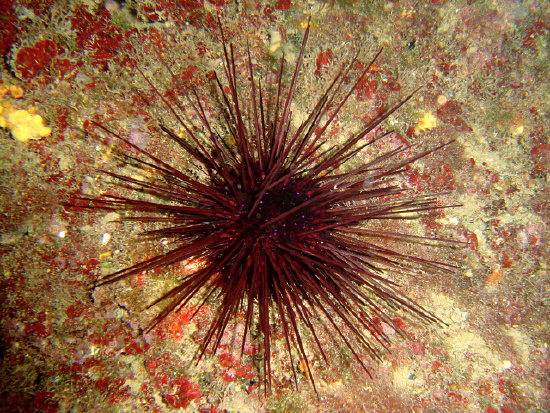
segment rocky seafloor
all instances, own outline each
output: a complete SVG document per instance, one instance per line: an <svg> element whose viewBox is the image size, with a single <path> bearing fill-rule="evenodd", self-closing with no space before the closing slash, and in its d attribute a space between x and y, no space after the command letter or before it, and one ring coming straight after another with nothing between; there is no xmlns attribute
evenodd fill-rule
<svg viewBox="0 0 550 413"><path fill-rule="evenodd" d="M545 1L353 1L109 0L40 1L1 1L0 50L2 56L0 93L1 245L0 411L4 412L434 412L550 412L549 312L550 130L549 101L550 8ZM118 189L98 171L125 167L116 156L116 142L90 132L93 121L127 137L134 145L168 157L174 155L155 124L171 116L135 68L140 67L168 97L178 91L157 57L160 50L179 81L207 96L210 74L221 66L218 18L237 55L238 70L245 74L244 50L250 49L254 64L269 84L281 56L294 63L309 17L311 28L293 109L297 119L307 113L341 65L355 58L359 69L382 47L382 54L327 133L330 140L355 132L373 115L422 86L412 99L385 122L384 130L393 132L376 148L382 151L405 145L426 148L453 140L452 144L410 166L401 177L403 185L415 192L444 192L447 203L459 205L410 224L416 235L456 239L468 244L459 249L437 248L434 259L451 261L459 268L451 273L396 278L401 290L438 316L444 323L426 325L397 312L395 318L406 334L402 337L381 322L393 342L379 362L369 361L370 378L344 349L327 365L311 354L318 395L311 388L306 371L299 369L297 392L282 337L275 340L272 390L267 395L260 385L261 348L250 342L243 357L235 357L230 339L223 339L217 353L197 363L192 362L214 310L207 305L196 316L192 306L174 314L150 332L142 332L157 309L143 310L170 281L170 273L184 274L195 264L184 263L161 273L143 274L106 287L91 288L98 277L130 265L160 247L140 242L139 228L117 223L118 213L69 208L65 205L78 195L97 196Z"/></svg>

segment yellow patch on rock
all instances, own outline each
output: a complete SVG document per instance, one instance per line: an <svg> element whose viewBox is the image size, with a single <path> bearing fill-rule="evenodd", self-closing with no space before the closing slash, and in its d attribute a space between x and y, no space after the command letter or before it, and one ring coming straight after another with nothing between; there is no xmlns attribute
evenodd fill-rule
<svg viewBox="0 0 550 413"><path fill-rule="evenodd" d="M426 130L429 130L435 127L437 123L437 120L435 116L430 112L426 112L423 118L419 121L418 125L418 129L422 132Z"/></svg>
<svg viewBox="0 0 550 413"><path fill-rule="evenodd" d="M3 127L8 128L15 139L22 142L39 139L51 135L51 128L44 126L42 117L36 114L32 114L27 110L15 110L15 111L8 112L4 118L5 121Z"/></svg>

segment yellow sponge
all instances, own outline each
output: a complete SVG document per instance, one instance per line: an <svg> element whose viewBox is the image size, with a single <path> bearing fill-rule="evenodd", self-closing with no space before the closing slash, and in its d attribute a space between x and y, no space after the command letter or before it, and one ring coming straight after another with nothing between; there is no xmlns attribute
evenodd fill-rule
<svg viewBox="0 0 550 413"><path fill-rule="evenodd" d="M424 115L423 119L420 120L417 127L422 133L423 131L431 129L435 127L437 123L437 120L435 116L430 112L426 112Z"/></svg>
<svg viewBox="0 0 550 413"><path fill-rule="evenodd" d="M44 126L42 117L36 114L32 114L26 110L14 110L16 111L9 112L0 126L9 128L13 137L17 140L24 142L48 136L51 134L51 128Z"/></svg>

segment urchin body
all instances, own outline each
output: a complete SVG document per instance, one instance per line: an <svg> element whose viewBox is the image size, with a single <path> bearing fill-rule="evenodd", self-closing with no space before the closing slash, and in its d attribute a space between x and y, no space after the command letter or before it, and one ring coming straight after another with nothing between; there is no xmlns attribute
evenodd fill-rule
<svg viewBox="0 0 550 413"><path fill-rule="evenodd" d="M383 309L405 309L428 321L437 321L436 317L396 290L395 284L384 277L383 270L447 270L451 266L398 252L383 246L386 238L415 239L422 242L427 239L370 227L370 223L385 220L409 219L411 215L440 208L434 196L411 196L391 181L409 164L445 145L402 158L406 148L398 148L345 171L339 168L375 142L385 138L367 139L368 135L401 105L411 98L412 94L367 123L361 130L340 145L327 146L323 141L324 134L368 71L370 65L362 72L348 92L342 92L344 80L350 76L353 63L339 72L303 123L294 127L290 110L309 32L308 28L288 87L283 91L283 59L278 77L278 89L268 110L260 83L249 81L245 100L241 95L236 73L233 47L226 49L223 31L225 84L216 76L221 109L218 126L209 121L196 90L180 86L180 99L175 105L168 102L149 79L144 77L188 135L184 139L163 124L159 128L186 152L193 163L204 172L199 179L133 144L98 123L93 125L129 144L139 155L122 155L152 172L156 180L142 181L114 172L107 172L127 186L148 193L149 200L120 196L107 196L93 200L93 208L138 211L132 220L147 223L159 221L162 228L146 232L150 236L170 239L174 247L167 252L106 276L99 285L108 284L141 273L191 259L200 259L205 264L179 281L178 285L152 303L168 302L149 327L154 327L171 313L198 299L202 304L216 296L219 304L204 341L201 356L208 347L217 348L225 331L239 313L244 314L243 350L253 328L261 333L264 377L269 384L271 376L271 346L274 320L282 330L294 377L297 381L292 355L295 350L305 362L309 378L313 381L304 338L308 337L327 361L319 333L318 320L325 319L340 341L366 369L358 352L359 347L375 358L390 340L380 326L380 319L398 331L399 327ZM200 122L199 126L189 124L181 114L189 109ZM248 54L249 75L254 80L251 61Z"/></svg>

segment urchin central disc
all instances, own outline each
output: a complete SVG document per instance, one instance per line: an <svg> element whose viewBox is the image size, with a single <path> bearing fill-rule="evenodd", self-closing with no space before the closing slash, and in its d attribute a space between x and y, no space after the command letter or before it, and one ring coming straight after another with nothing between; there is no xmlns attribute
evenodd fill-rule
<svg viewBox="0 0 550 413"><path fill-rule="evenodd" d="M296 189L295 185L291 183L282 183L267 191L256 194L247 211L245 211L243 219L245 225L249 227L258 237L286 237L291 236L293 232L297 232L302 230L307 219L307 209L298 207L303 204L307 199L305 195ZM261 196L259 202L255 201Z"/></svg>

